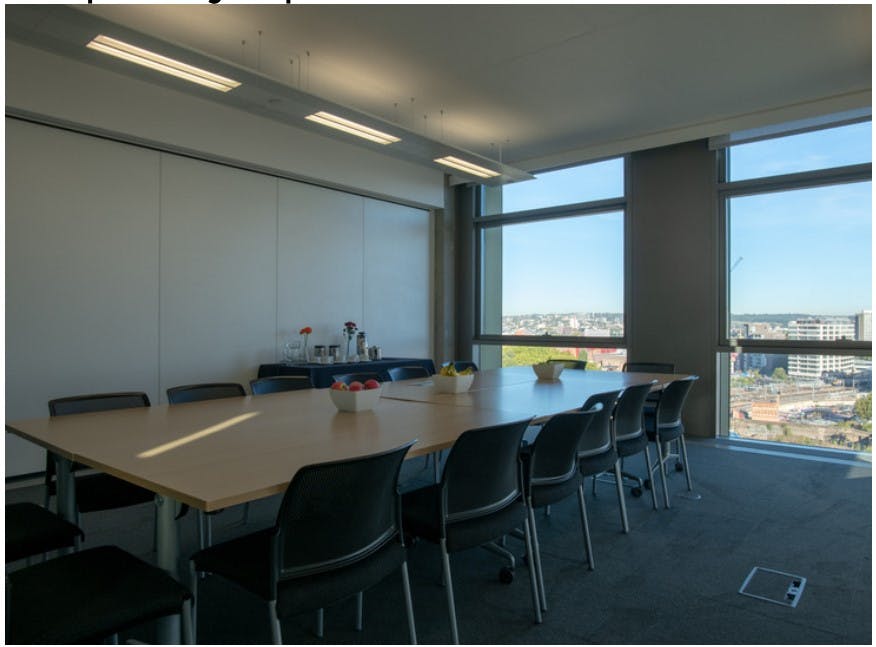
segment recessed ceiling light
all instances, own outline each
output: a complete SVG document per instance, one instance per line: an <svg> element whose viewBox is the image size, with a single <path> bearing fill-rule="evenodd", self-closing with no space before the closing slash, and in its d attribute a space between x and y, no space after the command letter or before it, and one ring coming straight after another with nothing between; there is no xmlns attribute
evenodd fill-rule
<svg viewBox="0 0 876 647"><path fill-rule="evenodd" d="M394 136L332 114L324 111L320 111L305 117L308 120L378 143L385 145L401 141L400 138Z"/></svg>
<svg viewBox="0 0 876 647"><path fill-rule="evenodd" d="M492 170L472 163L453 156L445 156L445 157L434 159L435 162L467 173L478 177L485 178L497 177L502 174Z"/></svg>
<svg viewBox="0 0 876 647"><path fill-rule="evenodd" d="M103 35L99 35L87 44L88 48L126 60L182 79L221 91L226 92L239 86L239 82L161 55Z"/></svg>

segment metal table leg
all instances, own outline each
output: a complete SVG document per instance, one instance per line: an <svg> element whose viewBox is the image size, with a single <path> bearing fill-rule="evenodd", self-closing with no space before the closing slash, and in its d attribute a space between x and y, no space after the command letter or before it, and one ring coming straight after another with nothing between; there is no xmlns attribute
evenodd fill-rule
<svg viewBox="0 0 876 647"><path fill-rule="evenodd" d="M179 534L176 519L176 515L179 505L175 500L156 494L155 499L157 510L156 520L157 526L157 565L172 575L176 579L180 580L179 565ZM170 616L158 620L158 642L164 644L180 644L180 616Z"/></svg>
<svg viewBox="0 0 876 647"><path fill-rule="evenodd" d="M68 522L79 525L76 510L75 478L72 470L73 462L56 454L53 454L56 467L56 485L57 507L59 516ZM77 535L74 542L75 551L79 549L80 539ZM72 552L71 548L60 550L61 554L66 554Z"/></svg>
<svg viewBox="0 0 876 647"><path fill-rule="evenodd" d="M71 523L76 523L75 481L72 469L72 461L54 454L56 465L57 493L57 498L58 514L65 520Z"/></svg>

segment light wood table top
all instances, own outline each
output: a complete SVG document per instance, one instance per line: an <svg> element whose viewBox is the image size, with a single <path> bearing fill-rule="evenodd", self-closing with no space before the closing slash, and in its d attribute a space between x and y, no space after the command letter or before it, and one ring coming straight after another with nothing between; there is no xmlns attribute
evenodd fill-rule
<svg viewBox="0 0 876 647"><path fill-rule="evenodd" d="M259 396L221 399L173 406L159 405L150 407L8 422L7 430L61 455L208 512L283 492L296 471L305 465L379 452L418 439L407 456L413 457L446 448L466 429L512 421L526 416L493 410L382 398L373 411L353 413L337 412L326 389L315 389Z"/></svg>
<svg viewBox="0 0 876 647"><path fill-rule="evenodd" d="M306 465L376 453L419 439L407 455L411 458L450 447L465 430L532 417L540 418L580 407L591 394L657 380L662 384L682 376L675 375L564 370L559 381L539 382L529 366L478 372L470 391L459 394L436 393L429 379L384 384L382 396L374 411L339 413L329 399L328 389L317 389L218 400L7 422L7 430L73 461L77 461L202 510L210 511L282 493L297 470Z"/></svg>
<svg viewBox="0 0 876 647"><path fill-rule="evenodd" d="M573 410L582 406L588 397L595 394L657 381L656 389L685 376L680 374L634 373L599 371L564 370L558 380L550 381L538 380L530 366L504 368L497 371L482 371L477 373L469 391L455 394L437 392L431 379L412 379L384 385L383 397L447 405L499 410L512 413L516 412L522 417L533 416L538 420L560 412Z"/></svg>

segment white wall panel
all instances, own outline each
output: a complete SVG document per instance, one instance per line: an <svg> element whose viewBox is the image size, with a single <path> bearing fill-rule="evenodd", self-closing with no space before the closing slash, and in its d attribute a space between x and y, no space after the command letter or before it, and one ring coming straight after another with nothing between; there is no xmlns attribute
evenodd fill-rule
<svg viewBox="0 0 876 647"><path fill-rule="evenodd" d="M48 415L47 401L52 398L103 391L143 390L154 400L158 394L158 153L129 146L6 119L6 420ZM6 434L6 476L43 470L43 450Z"/></svg>
<svg viewBox="0 0 876 647"><path fill-rule="evenodd" d="M164 154L161 166L161 331L160 376L162 389L186 383L224 381L237 381L247 385L259 363L273 360L273 345L276 317L276 228L277 180L263 175Z"/></svg>
<svg viewBox="0 0 876 647"><path fill-rule="evenodd" d="M278 264L278 345L280 349L286 341L298 338L298 329L310 325L314 331L309 344L340 344L342 324L350 319L360 324L363 314L363 198L349 194L295 182L281 180L279 189Z"/></svg>
<svg viewBox="0 0 876 647"><path fill-rule="evenodd" d="M431 339L433 262L432 227L430 212L370 199L365 199L364 214L364 275L365 279L363 325L369 336L369 343L381 346L384 356L407 357L430 357L432 347Z"/></svg>

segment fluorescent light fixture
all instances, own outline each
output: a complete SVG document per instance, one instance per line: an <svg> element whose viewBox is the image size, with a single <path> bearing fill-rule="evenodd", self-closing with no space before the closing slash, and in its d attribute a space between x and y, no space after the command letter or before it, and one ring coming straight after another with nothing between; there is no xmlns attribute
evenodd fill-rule
<svg viewBox="0 0 876 647"><path fill-rule="evenodd" d="M126 60L176 77L220 91L226 92L239 86L239 82L129 44L103 35L99 35L87 44L88 48Z"/></svg>
<svg viewBox="0 0 876 647"><path fill-rule="evenodd" d="M400 138L394 136L332 114L324 111L320 111L305 117L306 119L325 126L337 129L350 134L384 145L390 144L400 141Z"/></svg>
<svg viewBox="0 0 876 647"><path fill-rule="evenodd" d="M499 176L501 173L486 168L466 161L453 156L447 156L432 160L438 163L482 178L490 178Z"/></svg>

